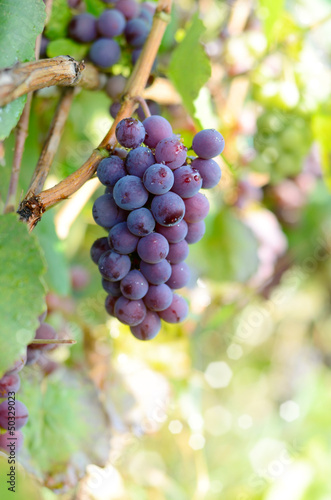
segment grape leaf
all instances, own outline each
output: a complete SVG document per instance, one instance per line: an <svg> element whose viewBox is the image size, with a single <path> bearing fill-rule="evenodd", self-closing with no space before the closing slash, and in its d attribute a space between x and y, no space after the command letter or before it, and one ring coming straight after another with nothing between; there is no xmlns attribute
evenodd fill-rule
<svg viewBox="0 0 331 500"><path fill-rule="evenodd" d="M101 0L85 0L86 8L87 12L88 12L98 17L101 13L105 10L106 6Z"/></svg>
<svg viewBox="0 0 331 500"><path fill-rule="evenodd" d="M278 32L277 34L278 26L278 22L283 11L284 0L259 0L259 4L261 12L263 18L264 30L268 42L269 44L271 40L275 41L275 36L278 40Z"/></svg>
<svg viewBox="0 0 331 500"><path fill-rule="evenodd" d="M51 40L53 40L66 37L67 33L67 29L70 19L71 21L72 14L68 4L67 0L53 0L52 7L51 15L45 31L46 37Z"/></svg>
<svg viewBox="0 0 331 500"><path fill-rule="evenodd" d="M46 50L48 57L55 57L61 55L69 55L77 60L81 60L86 54L88 50L89 46L85 44L79 44L70 39L64 38L54 40L49 43Z"/></svg>
<svg viewBox="0 0 331 500"><path fill-rule="evenodd" d="M39 323L38 316L46 309L45 302L45 290L42 279L45 269L44 259L35 236L29 234L25 224L18 222L16 214L0 215L0 258L2 270L0 277L0 315L2 324L0 332L0 350L3 354L0 358L0 375L8 369L24 350L25 346L32 340Z"/></svg>
<svg viewBox="0 0 331 500"><path fill-rule="evenodd" d="M323 175L326 185L331 192L331 164L330 166L331 152L330 138L331 128L331 114L318 114L313 117L312 126L314 136L320 147L321 160L323 171Z"/></svg>
<svg viewBox="0 0 331 500"><path fill-rule="evenodd" d="M27 96L24 95L2 107L0 107L0 141L4 140L9 135L11 131L16 125L22 113L26 100Z"/></svg>
<svg viewBox="0 0 331 500"><path fill-rule="evenodd" d="M211 76L211 67L209 59L206 54L204 49L199 40L201 36L205 31L205 28L197 13L193 19L184 39L176 48L173 52L167 74L182 97L183 103L190 115L195 116L194 100L198 97L199 91ZM192 57L194 61L194 66L192 63Z"/></svg>

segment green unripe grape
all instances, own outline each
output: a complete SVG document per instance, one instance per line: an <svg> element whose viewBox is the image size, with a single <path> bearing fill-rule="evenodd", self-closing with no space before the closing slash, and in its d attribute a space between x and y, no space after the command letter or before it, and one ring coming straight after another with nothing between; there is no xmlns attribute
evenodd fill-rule
<svg viewBox="0 0 331 500"><path fill-rule="evenodd" d="M257 126L260 133L267 134L272 134L277 133L284 129L286 121L281 113L277 114L277 115L271 112L266 112L260 116L257 120Z"/></svg>

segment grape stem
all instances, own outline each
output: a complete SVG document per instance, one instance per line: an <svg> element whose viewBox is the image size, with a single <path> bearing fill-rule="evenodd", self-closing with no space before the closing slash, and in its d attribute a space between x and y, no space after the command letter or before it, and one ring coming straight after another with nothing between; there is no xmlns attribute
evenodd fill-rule
<svg viewBox="0 0 331 500"><path fill-rule="evenodd" d="M127 83L122 100L122 105L110 129L98 147L92 153L86 162L75 172L55 186L36 195L35 194L21 204L18 211L23 221L27 222L31 231L39 221L46 210L75 193L83 184L93 176L99 163L109 152L113 150L117 143L115 132L117 124L124 118L131 116L136 105L136 98L142 94L147 82L149 76L167 25L170 19L171 4L171 0L160 0L155 13L151 30L139 58Z"/></svg>
<svg viewBox="0 0 331 500"><path fill-rule="evenodd" d="M140 104L141 107L146 118L151 116L150 110L147 103L145 99L140 96L136 96L135 101Z"/></svg>
<svg viewBox="0 0 331 500"><path fill-rule="evenodd" d="M76 340L68 339L35 339L31 341L29 345L32 344L76 344L77 342Z"/></svg>

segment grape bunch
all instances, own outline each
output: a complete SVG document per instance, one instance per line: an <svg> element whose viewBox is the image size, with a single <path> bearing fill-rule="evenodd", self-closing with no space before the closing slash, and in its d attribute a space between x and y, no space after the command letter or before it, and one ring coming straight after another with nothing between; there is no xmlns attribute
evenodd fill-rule
<svg viewBox="0 0 331 500"><path fill-rule="evenodd" d="M105 305L107 312L129 326L133 335L140 340L153 339L161 329L161 319L169 323L178 323L184 320L189 312L186 301L174 291L186 285L189 279L189 269L185 261L189 252L189 245L198 242L205 232L204 220L209 210L209 203L205 195L199 192L201 188L208 189L217 185L221 177L220 167L212 158L220 154L224 147L224 140L221 134L213 129L199 131L193 139L192 148L198 157L187 157L187 149L179 137L173 133L170 123L162 116L152 115L141 122L133 118L127 118L119 122L116 128L116 138L121 146L129 150L124 159L115 154L103 159L98 166L97 173L100 182L106 186L105 193L96 200L93 206L94 221L109 232L108 236L97 239L91 247L91 258L98 265L102 278L102 285L107 294Z"/></svg>

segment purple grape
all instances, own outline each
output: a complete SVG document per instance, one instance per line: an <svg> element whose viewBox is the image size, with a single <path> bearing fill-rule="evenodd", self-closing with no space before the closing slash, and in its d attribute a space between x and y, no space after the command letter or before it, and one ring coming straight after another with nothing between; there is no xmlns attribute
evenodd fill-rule
<svg viewBox="0 0 331 500"><path fill-rule="evenodd" d="M155 155L157 163L163 163L173 170L183 165L186 159L187 155L187 149L183 143L176 136L172 136L161 140L157 145L155 149Z"/></svg>
<svg viewBox="0 0 331 500"><path fill-rule="evenodd" d="M156 221L158 223L163 226L172 226L179 223L183 219L185 212L185 205L183 200L176 194L172 192L169 192L162 195L154 197L151 204L151 210Z"/></svg>
<svg viewBox="0 0 331 500"><path fill-rule="evenodd" d="M185 240L182 240L181 242L175 243L169 245L169 252L167 258L168 261L172 264L178 264L185 260L187 257L189 253L189 249L188 244Z"/></svg>
<svg viewBox="0 0 331 500"><path fill-rule="evenodd" d="M42 323L38 329L36 330L35 339L47 339L45 340L57 339L58 336L56 330L50 325L46 323ZM50 350L54 348L55 344L30 344L29 347L30 349L43 350Z"/></svg>
<svg viewBox="0 0 331 500"><path fill-rule="evenodd" d="M71 8L77 8L79 5L81 1L82 0L67 0L68 6Z"/></svg>
<svg viewBox="0 0 331 500"><path fill-rule="evenodd" d="M203 195L201 193L197 193L197 194L190 198L184 200L185 206L185 217L186 222L191 223L199 222L204 219L207 215L209 211L209 202L207 198Z"/></svg>
<svg viewBox="0 0 331 500"><path fill-rule="evenodd" d="M180 296L176 294L173 294L173 299L171 305L165 310L158 313L161 319L169 323L179 323L185 320L188 314L188 306L185 300Z"/></svg>
<svg viewBox="0 0 331 500"><path fill-rule="evenodd" d="M119 102L113 102L110 107L109 110L110 115L115 119L121 107L121 103Z"/></svg>
<svg viewBox="0 0 331 500"><path fill-rule="evenodd" d="M118 62L121 56L121 50L118 44L115 40L107 38L100 38L91 45L89 52L89 57L92 62L97 66L104 68L109 68Z"/></svg>
<svg viewBox="0 0 331 500"><path fill-rule="evenodd" d="M179 223L173 226L167 227L162 226L158 224L157 224L156 228L156 232L160 233L161 234L167 239L169 243L177 243L185 239L188 231L188 227L186 222L182 219Z"/></svg>
<svg viewBox="0 0 331 500"><path fill-rule="evenodd" d="M144 298L144 302L147 308L152 311L162 311L168 308L172 302L173 294L170 288L165 283L160 285L150 285L147 293Z"/></svg>
<svg viewBox="0 0 331 500"><path fill-rule="evenodd" d="M156 5L155 3L146 1L141 4L141 10L145 10L153 15L155 15L154 14L156 10Z"/></svg>
<svg viewBox="0 0 331 500"><path fill-rule="evenodd" d="M109 78L105 87L105 90L108 96L112 99L118 99L123 94L127 81L127 80L124 76L120 75L114 75Z"/></svg>
<svg viewBox="0 0 331 500"><path fill-rule="evenodd" d="M199 171L202 179L202 188L209 189L215 187L219 182L221 178L221 170L218 164L214 160L210 159L206 160L199 158L192 161L191 166Z"/></svg>
<svg viewBox="0 0 331 500"><path fill-rule="evenodd" d="M155 115L157 116L151 116L147 118L143 121L143 125L145 129L146 133L145 140L144 139L145 144L151 148L155 148L160 141L167 138L171 137L173 133L172 128L170 124L166 119L161 116Z"/></svg>
<svg viewBox="0 0 331 500"><path fill-rule="evenodd" d="M125 118L118 123L116 127L116 137L118 141L123 147L130 148L136 148L141 145L144 141L145 135L145 130L143 124L139 121L134 118Z"/></svg>
<svg viewBox="0 0 331 500"><path fill-rule="evenodd" d="M38 361L42 354L42 350L32 349L28 346L27 349L27 358L26 365L30 365L34 364Z"/></svg>
<svg viewBox="0 0 331 500"><path fill-rule="evenodd" d="M127 43L133 47L138 48L142 47L147 38L150 30L150 26L146 22L145 20L139 18L135 18L128 21L125 28L124 33Z"/></svg>
<svg viewBox="0 0 331 500"><path fill-rule="evenodd" d="M17 373L13 373L11 374L5 375L1 378L0 383L0 398L7 398L8 396L8 392L15 392L15 393L19 390L20 386L20 378L18 374Z"/></svg>
<svg viewBox="0 0 331 500"><path fill-rule="evenodd" d="M190 198L200 191L202 185L202 181L201 176L198 170L192 168L188 165L183 165L185 166L180 167L174 171L174 184L171 190L183 198Z"/></svg>
<svg viewBox="0 0 331 500"><path fill-rule="evenodd" d="M19 430L27 423L29 414L26 407L23 403L16 399L15 402L15 431ZM4 429L8 429L9 426L14 425L11 421L12 417L12 410L9 410L8 400L4 400L0 405L0 426Z"/></svg>
<svg viewBox="0 0 331 500"><path fill-rule="evenodd" d="M20 355L13 365L6 371L4 375L7 375L20 372L22 370L26 363L27 356L25 351L24 353Z"/></svg>
<svg viewBox="0 0 331 500"><path fill-rule="evenodd" d="M40 49L40 58L46 58L47 56L47 49L49 42L49 40L43 35L42 34Z"/></svg>
<svg viewBox="0 0 331 500"><path fill-rule="evenodd" d="M99 264L99 270L102 276L106 279L110 281L118 281L124 278L129 271L131 267L131 263L130 258L126 255L122 255L112 250L106 252L100 257Z"/></svg>
<svg viewBox="0 0 331 500"><path fill-rule="evenodd" d="M110 229L108 240L109 238L109 243L110 247L120 254L130 254L136 250L139 238L131 233L128 228L127 222L122 222L112 227L114 228Z"/></svg>
<svg viewBox="0 0 331 500"><path fill-rule="evenodd" d="M22 432L18 430L14 430L16 431L5 432L7 433L0 434L0 448L4 450L9 456L10 454L11 449L10 451L11 444L14 438L15 440L15 453L19 452L23 445L24 439Z"/></svg>
<svg viewBox="0 0 331 500"><path fill-rule="evenodd" d="M190 276L190 271L189 266L184 262L180 262L182 263L172 265L172 271L170 279L168 280L166 284L172 289L179 289L183 287L188 283Z"/></svg>
<svg viewBox="0 0 331 500"><path fill-rule="evenodd" d="M165 193L169 191L172 187L174 183L174 175L172 171L167 166L160 164L154 164L147 169L144 174L143 178L143 182L145 187L149 192L153 194L160 195Z"/></svg>
<svg viewBox="0 0 331 500"><path fill-rule="evenodd" d="M114 310L116 317L123 323L130 326L135 326L142 322L146 315L146 308L144 302L141 300L130 300L124 297L121 297L117 299Z"/></svg>
<svg viewBox="0 0 331 500"><path fill-rule="evenodd" d="M139 19L141 19L145 21L149 26L149 28L152 24L153 20L153 14L151 14L148 10L144 9L141 9L141 11L139 15Z"/></svg>
<svg viewBox="0 0 331 500"><path fill-rule="evenodd" d="M157 313L151 311L147 311L144 320L140 324L136 326L130 327L131 332L134 336L136 338L140 340L150 340L154 338L159 332L161 328L161 322L159 317Z"/></svg>
<svg viewBox="0 0 331 500"><path fill-rule="evenodd" d="M105 308L108 314L115 317L115 313L114 309L116 302L118 299L112 295L107 295L106 299L105 300Z"/></svg>
<svg viewBox="0 0 331 500"><path fill-rule="evenodd" d="M142 178L147 168L154 164L155 164L155 159L153 153L148 147L140 146L136 148L131 150L126 157L125 164L127 171L130 175L134 175Z"/></svg>
<svg viewBox="0 0 331 500"><path fill-rule="evenodd" d="M154 285L159 285L163 284L167 282L171 275L171 266L169 262L165 259L164 259L159 262L155 264L150 264L144 261L141 261L140 266L140 272L144 275L148 282Z"/></svg>
<svg viewBox="0 0 331 500"><path fill-rule="evenodd" d="M153 216L151 212L146 208L140 208L130 212L127 219L128 230L129 229L131 233L137 236L145 236L149 234L154 230L155 226L155 221Z"/></svg>
<svg viewBox="0 0 331 500"><path fill-rule="evenodd" d="M161 110L160 105L156 102L152 100L148 99L147 98L146 103L149 109L151 115L159 115L159 114ZM139 120L143 121L145 118L145 113L140 104L136 111Z"/></svg>
<svg viewBox="0 0 331 500"><path fill-rule="evenodd" d="M192 244L196 243L201 240L205 232L205 223L203 220L195 223L190 223L186 226L188 226L188 230L186 238L185 238L188 244Z"/></svg>
<svg viewBox="0 0 331 500"><path fill-rule="evenodd" d="M102 278L102 284L103 288L106 292L114 297L117 297L121 296L120 283L119 281L114 282L107 280L104 278Z"/></svg>
<svg viewBox="0 0 331 500"><path fill-rule="evenodd" d="M156 233L152 233L140 239L138 243L137 250L139 257L144 261L151 264L155 264L166 258L168 254L169 249L169 245L167 240L160 234Z"/></svg>
<svg viewBox="0 0 331 500"><path fill-rule="evenodd" d="M128 154L128 151L122 148L118 147L117 146L114 150L114 155L115 155L124 160L125 160Z"/></svg>
<svg viewBox="0 0 331 500"><path fill-rule="evenodd" d="M112 38L122 34L124 30L126 24L126 20L122 12L116 9L107 9L103 11L97 22L97 29L101 36L108 38Z"/></svg>
<svg viewBox="0 0 331 500"><path fill-rule="evenodd" d="M73 17L70 22L68 28L69 36L78 42L82 43L86 43L93 42L97 37L97 29L96 18L92 15L88 13L83 13Z"/></svg>
<svg viewBox="0 0 331 500"><path fill-rule="evenodd" d="M109 229L119 222L123 222L126 218L126 213L116 204L114 199L111 194L104 194L95 200L92 210L93 217L95 222L102 227Z"/></svg>
<svg viewBox="0 0 331 500"><path fill-rule="evenodd" d="M139 14L140 7L138 3L136 1L132 0L119 0L116 4L116 9L117 9L122 12L126 19L131 19L137 17Z"/></svg>
<svg viewBox="0 0 331 500"><path fill-rule="evenodd" d="M199 157L203 159L210 159L222 153L225 144L223 136L219 132L214 129L207 129L199 132L194 136L192 144L192 148Z"/></svg>
<svg viewBox="0 0 331 500"><path fill-rule="evenodd" d="M126 171L125 169L123 160L117 156L113 155L103 159L99 164L97 170L97 175L101 183L107 186L114 186L118 180L126 175Z"/></svg>
<svg viewBox="0 0 331 500"><path fill-rule="evenodd" d="M99 259L103 253L104 253L110 249L107 237L103 237L98 239L93 243L93 244L90 250L90 254L92 261L96 264L98 264Z"/></svg>
<svg viewBox="0 0 331 500"><path fill-rule="evenodd" d="M145 296L147 292L149 287L148 283L146 279L140 271L136 270L132 270L122 279L120 287L121 291L124 297L131 300L137 300L141 299Z"/></svg>
<svg viewBox="0 0 331 500"><path fill-rule="evenodd" d="M148 198L148 193L144 186L142 181L139 177L132 175L128 175L118 180L114 187L113 193L114 199L117 205L121 208L127 210L133 210L144 206Z"/></svg>

